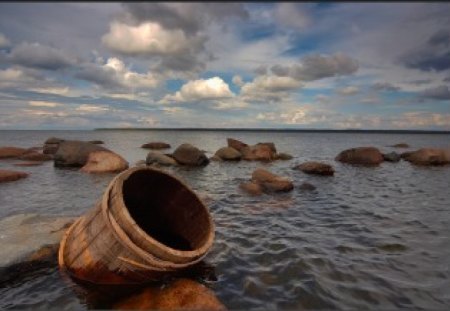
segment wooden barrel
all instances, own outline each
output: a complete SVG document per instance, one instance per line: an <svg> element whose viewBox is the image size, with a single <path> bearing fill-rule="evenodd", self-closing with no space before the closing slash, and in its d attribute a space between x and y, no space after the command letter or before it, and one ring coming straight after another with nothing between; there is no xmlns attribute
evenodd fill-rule
<svg viewBox="0 0 450 311"><path fill-rule="evenodd" d="M66 232L61 241L59 252L59 266L73 276L82 280L102 284L140 283L157 280L168 274L172 274L195 264L202 260L212 245L214 238L214 225L208 209L198 196L184 183L170 174L157 169L145 167L136 167L127 170L116 176L111 182L95 207L79 218Z"/></svg>

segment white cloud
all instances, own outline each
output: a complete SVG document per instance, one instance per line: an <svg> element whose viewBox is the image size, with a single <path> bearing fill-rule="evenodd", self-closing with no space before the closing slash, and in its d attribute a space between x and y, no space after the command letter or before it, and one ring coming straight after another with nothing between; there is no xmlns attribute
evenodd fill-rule
<svg viewBox="0 0 450 311"><path fill-rule="evenodd" d="M70 89L68 88L70 87L37 87L33 88L33 87L28 90L40 93L48 94L61 95L63 96L69 94Z"/></svg>
<svg viewBox="0 0 450 311"><path fill-rule="evenodd" d="M0 33L0 49L3 48L10 46L10 42L9 40L4 34Z"/></svg>
<svg viewBox="0 0 450 311"><path fill-rule="evenodd" d="M240 87L244 85L244 83L241 76L237 75L235 75L234 77L233 75L232 81L234 85L235 83L235 85Z"/></svg>
<svg viewBox="0 0 450 311"><path fill-rule="evenodd" d="M300 82L295 80L290 77L285 77L262 75L264 76L258 76L251 82L244 84L242 88L241 94L245 95L250 94L257 94L261 92L278 92L294 90L299 88L303 85Z"/></svg>
<svg viewBox="0 0 450 311"><path fill-rule="evenodd" d="M215 77L208 79L202 79L190 81L183 85L179 91L172 95L166 95L161 101L162 103L175 102L188 102L204 100L212 100L233 97L234 95L229 88L228 84L219 77Z"/></svg>
<svg viewBox="0 0 450 311"><path fill-rule="evenodd" d="M89 112L95 113L96 112L104 112L109 110L109 108L103 106L87 104L83 104L76 108L76 111Z"/></svg>
<svg viewBox="0 0 450 311"><path fill-rule="evenodd" d="M232 99L220 101L214 106L213 105L213 109L218 110L240 110L249 107L249 105L248 103L237 98L232 98Z"/></svg>
<svg viewBox="0 0 450 311"><path fill-rule="evenodd" d="M30 101L28 102L30 106L39 107L48 107L50 108L60 106L62 105L59 103L54 102L40 101Z"/></svg>
<svg viewBox="0 0 450 311"><path fill-rule="evenodd" d="M157 55L178 54L184 51L189 47L191 43L185 35L183 31L179 29L169 30L165 29L156 23L147 22L136 26L129 25L115 21L110 26L109 32L102 37L102 42L110 49L117 52L128 55Z"/></svg>
<svg viewBox="0 0 450 311"><path fill-rule="evenodd" d="M350 86L339 89L336 91L341 95L345 96L349 96L357 94L359 91L358 87L353 86Z"/></svg>

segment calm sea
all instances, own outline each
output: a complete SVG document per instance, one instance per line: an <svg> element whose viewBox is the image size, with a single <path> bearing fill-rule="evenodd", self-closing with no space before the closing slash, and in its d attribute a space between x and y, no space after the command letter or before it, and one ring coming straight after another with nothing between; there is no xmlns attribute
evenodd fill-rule
<svg viewBox="0 0 450 311"><path fill-rule="evenodd" d="M384 152L393 151L388 145L405 142L411 146L410 150L426 147L450 147L450 134L409 134L204 131L0 131L0 147L9 145L25 147L40 146L49 137L85 140L102 139L106 147L120 154L132 165L146 157L147 151L139 147L145 142L164 141L174 146L187 142L207 151L209 156L225 144L228 136L253 144L259 142L274 142L278 150L293 155L295 159L264 164L255 162L224 163L212 162L204 168L169 168L200 194L209 196L210 206L216 225L216 240L213 248L206 258L207 264L213 267L216 279L203 280L229 309L394 309L403 308L426 309L447 309L450 304L450 167L415 167L406 162L384 163L374 168L349 166L335 162L334 157L344 149L361 146L376 146ZM113 176L109 174L91 175L71 170L54 169L52 161L41 166L20 168L13 166L14 160L0 160L0 169L17 169L31 173L30 177L16 182L0 184L0 218L19 213L31 212L45 214L78 216L93 206ZM75 285L62 279L56 267L51 267L31 277L0 288L0 309L17 308L39 308L84 309L93 307L76 293ZM239 183L249 179L253 170L258 167L264 167L275 173L293 179L296 187L291 193L250 198L238 189ZM336 172L334 177L311 176L291 169L294 165L309 160L323 161L333 165ZM297 188L304 181L316 186L317 190L307 191Z"/></svg>

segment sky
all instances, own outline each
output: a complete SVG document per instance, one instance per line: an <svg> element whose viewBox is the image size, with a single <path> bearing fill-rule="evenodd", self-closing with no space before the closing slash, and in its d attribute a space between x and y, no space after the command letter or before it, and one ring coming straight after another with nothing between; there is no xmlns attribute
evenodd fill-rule
<svg viewBox="0 0 450 311"><path fill-rule="evenodd" d="M209 128L387 129L450 130L450 3L319 3L271 2L205 3L68 3L0 3L0 129L89 129L105 127L169 128L180 127Z"/></svg>

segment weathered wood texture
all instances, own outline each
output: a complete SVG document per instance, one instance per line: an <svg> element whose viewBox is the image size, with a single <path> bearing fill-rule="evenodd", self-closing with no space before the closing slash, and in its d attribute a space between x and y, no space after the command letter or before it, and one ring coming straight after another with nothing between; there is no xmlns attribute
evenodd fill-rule
<svg viewBox="0 0 450 311"><path fill-rule="evenodd" d="M95 207L79 218L67 231L62 239L59 252L59 266L76 278L100 284L142 283L159 279L164 276L189 267L202 260L212 245L214 238L214 224L207 208L196 194L186 185L177 178L155 168L135 167L120 174L114 178Z"/></svg>

